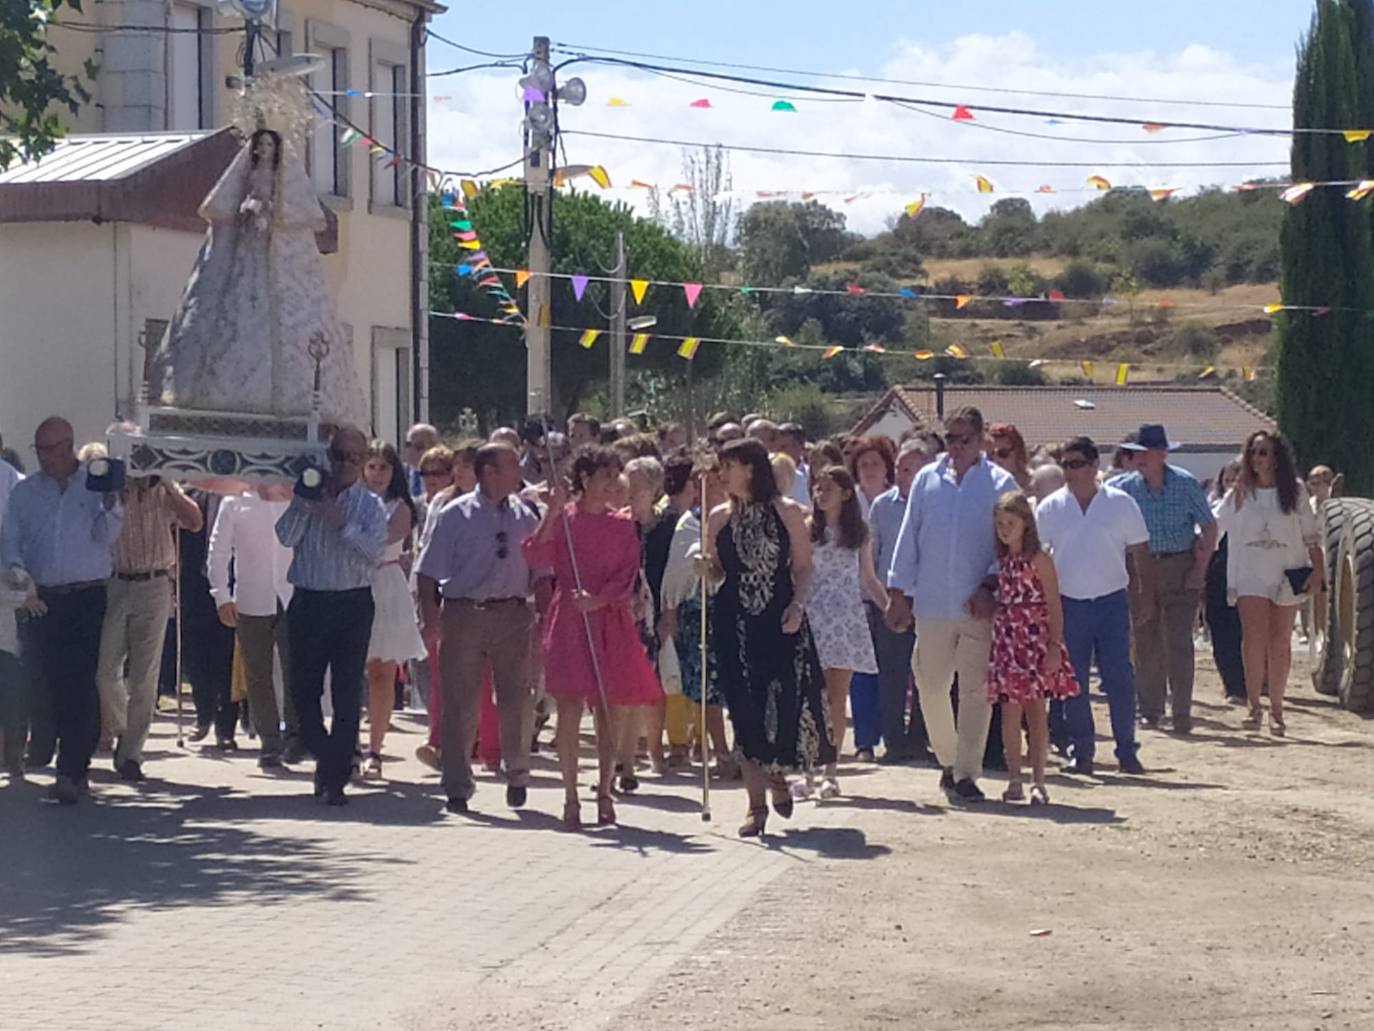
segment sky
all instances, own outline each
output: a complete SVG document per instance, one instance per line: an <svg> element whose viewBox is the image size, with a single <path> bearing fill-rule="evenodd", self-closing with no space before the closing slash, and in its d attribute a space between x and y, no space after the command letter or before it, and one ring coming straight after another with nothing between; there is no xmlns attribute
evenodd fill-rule
<svg viewBox="0 0 1374 1031"><path fill-rule="evenodd" d="M681 67L703 59L836 74L914 80L922 84L865 82L787 72L737 71L739 75L936 100L940 106L913 110L871 99L828 101L784 88L676 79L605 63L578 61L559 71L560 81L579 75L588 87L585 105L560 108L568 164L603 164L612 181L607 197L644 206L645 190L628 188L632 179L669 188L683 179L683 146L592 138L577 132L600 132L690 142L831 152L839 158L731 151L732 198L737 210L764 192L810 193L845 214L851 229L869 234L882 230L919 196L975 220L1002 196L1027 195L1041 212L1091 200L1093 174L1115 184L1188 191L1286 172L1287 140L1184 129L1143 130L1147 122L1191 121L1231 127L1287 127L1295 46L1311 18L1305 0L1157 0L1149 5L1031 0L985 0L981 4L765 2L695 0L682 6L626 3L518 5L517 14L494 18L457 5L434 21L433 31L463 45L504 55L525 52L537 32L572 53L593 47L663 55L654 61ZM431 39L428 50L430 161L452 171L480 171L507 163L521 154L516 69L488 69L443 77L437 72L486 60ZM982 111L979 104L1128 118L1130 124L1096 125ZM1016 90L1099 94L1113 99L1036 96ZM858 156L939 158L933 163L865 159ZM1045 161L1043 168L997 165L999 161ZM955 104L968 107L972 121L951 120ZM776 99L790 100L796 112L772 111ZM977 192L979 175L992 182L993 194Z"/></svg>

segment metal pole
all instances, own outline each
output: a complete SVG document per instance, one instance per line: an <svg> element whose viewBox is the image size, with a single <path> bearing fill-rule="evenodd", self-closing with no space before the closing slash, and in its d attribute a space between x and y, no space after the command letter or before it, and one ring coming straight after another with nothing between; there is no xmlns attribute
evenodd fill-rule
<svg viewBox="0 0 1374 1031"><path fill-rule="evenodd" d="M552 197L550 167L552 160L551 133L543 131L528 130L524 174L530 213L530 236L528 247L527 267L531 275L528 284L528 308L526 324L528 414L551 413L551 283L548 274L551 270L550 246ZM549 60L549 38L535 37L533 43L533 62L547 65Z"/></svg>
<svg viewBox="0 0 1374 1031"><path fill-rule="evenodd" d="M261 25L258 20L250 18L246 21L243 66L244 76L246 80L253 76L255 63L254 52Z"/></svg>
<svg viewBox="0 0 1374 1031"><path fill-rule="evenodd" d="M175 599L175 662L174 689L176 704L176 743L178 748L185 748L183 724L182 671L183 670L182 597L181 531L179 522L174 528L174 566L173 570Z"/></svg>
<svg viewBox="0 0 1374 1031"><path fill-rule="evenodd" d="M620 418L626 414L625 390L626 386L626 328L627 324L626 297L626 281L627 271L623 232L616 232L616 263L611 289L610 352L610 391L613 417Z"/></svg>
<svg viewBox="0 0 1374 1031"><path fill-rule="evenodd" d="M701 615L700 638L700 709L702 733L702 759L703 765L702 788L702 807L701 818L704 823L711 820L710 801L710 735L707 721L708 663L708 604L709 600L708 573L704 570L700 578L700 600ZM699 551L704 557L706 553L706 528L709 515L706 496L706 476L701 476L699 483Z"/></svg>

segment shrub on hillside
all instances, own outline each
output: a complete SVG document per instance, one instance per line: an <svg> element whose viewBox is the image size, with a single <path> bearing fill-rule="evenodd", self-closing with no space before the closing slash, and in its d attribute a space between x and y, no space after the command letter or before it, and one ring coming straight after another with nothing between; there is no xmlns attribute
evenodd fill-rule
<svg viewBox="0 0 1374 1031"><path fill-rule="evenodd" d="M812 439L825 438L834 428L834 418L829 401L819 386L813 383L796 383L769 394L764 407L776 421L800 423Z"/></svg>
<svg viewBox="0 0 1374 1031"><path fill-rule="evenodd" d="M1056 286L1067 296L1073 298L1100 298L1107 293L1107 277L1097 265L1084 259L1076 259L1071 261L1055 279Z"/></svg>

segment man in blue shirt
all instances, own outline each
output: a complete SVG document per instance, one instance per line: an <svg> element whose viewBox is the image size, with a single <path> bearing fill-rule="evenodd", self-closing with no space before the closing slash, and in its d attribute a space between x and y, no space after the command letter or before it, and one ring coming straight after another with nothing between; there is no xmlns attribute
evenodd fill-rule
<svg viewBox="0 0 1374 1031"><path fill-rule="evenodd" d="M890 567L888 626L901 631L916 621L915 673L922 711L933 750L943 769L940 787L959 801L979 801L984 797L978 787L991 713L986 687L994 596L995 531L994 510L998 496L1017 487L1010 474L989 462L982 450L985 423L979 409L964 406L947 421L947 453L916 476ZM950 693L951 678L958 672L959 712L957 731Z"/></svg>
<svg viewBox="0 0 1374 1031"><path fill-rule="evenodd" d="M1142 598L1132 613L1136 664L1136 686L1143 725L1156 728L1163 714L1166 688L1172 702L1173 731L1185 735L1192 730L1191 708L1195 665L1193 631L1207 568L1217 540L1216 524L1202 488L1189 472L1166 462L1167 453L1179 446L1170 442L1162 425L1141 425L1136 442L1121 445L1136 453L1134 472L1109 482L1135 499L1147 527L1154 574L1149 595Z"/></svg>
<svg viewBox="0 0 1374 1031"><path fill-rule="evenodd" d="M91 490L87 470L75 457L73 428L66 420L54 417L39 424L34 443L41 471L14 485L0 529L0 563L11 587L21 587L30 577L47 612L25 631L35 655L25 655L33 681L33 710L29 765L46 765L58 743L57 776L49 796L63 805L75 804L86 785L90 760L98 742L100 722L97 674L101 633L106 607L106 584L112 573L112 547L122 528L123 509L114 493Z"/></svg>
<svg viewBox="0 0 1374 1031"><path fill-rule="evenodd" d="M368 439L354 427L336 430L328 449L331 473L318 500L296 495L275 526L279 542L295 552L287 576L295 590L288 608L289 682L297 711L303 745L316 759L315 794L334 806L347 804L344 789L350 778L360 718L360 698L374 612L371 584L386 543L387 521L383 504L359 478L368 454ZM333 719L330 731L325 731L321 702L326 671L330 674Z"/></svg>

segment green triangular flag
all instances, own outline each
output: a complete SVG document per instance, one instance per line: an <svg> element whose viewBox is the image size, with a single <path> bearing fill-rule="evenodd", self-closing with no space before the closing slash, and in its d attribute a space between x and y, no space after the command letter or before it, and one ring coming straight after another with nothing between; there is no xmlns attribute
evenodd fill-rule
<svg viewBox="0 0 1374 1031"><path fill-rule="evenodd" d="M791 102L784 100L777 100L772 105L771 110L775 111L790 112L795 112L796 108Z"/></svg>

